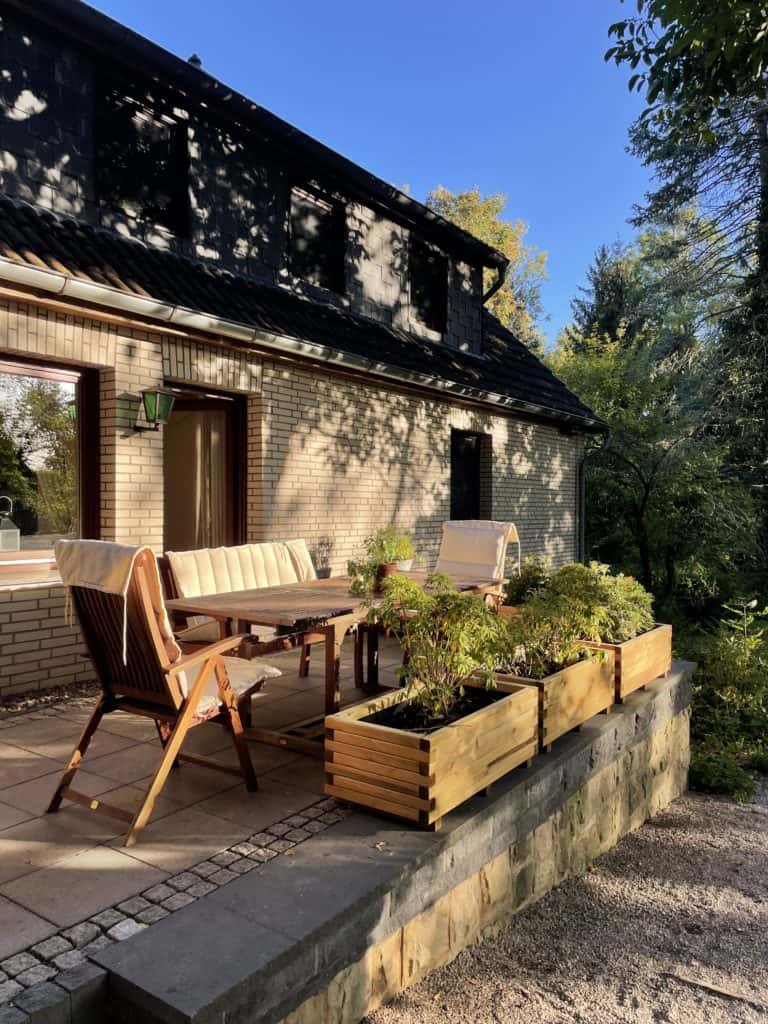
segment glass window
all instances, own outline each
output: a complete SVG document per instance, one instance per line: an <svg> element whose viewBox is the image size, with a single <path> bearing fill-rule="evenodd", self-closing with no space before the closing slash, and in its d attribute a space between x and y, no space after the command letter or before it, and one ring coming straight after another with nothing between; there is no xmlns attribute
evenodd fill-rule
<svg viewBox="0 0 768 1024"><path fill-rule="evenodd" d="M188 237L190 228L189 179L189 155L187 121L170 104L148 95L139 87L123 86L105 81L100 89L96 123L97 151L97 185L99 200L109 207L123 211L126 215L164 226L181 237Z"/></svg>
<svg viewBox="0 0 768 1024"><path fill-rule="evenodd" d="M289 263L292 274L311 284L342 294L344 289L345 221L344 208L339 203L328 201L298 189L293 189L291 194L290 215Z"/></svg>
<svg viewBox="0 0 768 1024"><path fill-rule="evenodd" d="M442 334L446 330L447 316L447 259L426 243L414 238L411 242L410 251L410 289L411 305L416 318L427 327Z"/></svg>
<svg viewBox="0 0 768 1024"><path fill-rule="evenodd" d="M84 405L84 375L79 372L29 364L0 362L0 562L19 564L26 560L32 566L36 553L50 557L53 545L58 538L84 536L82 505L80 430Z"/></svg>

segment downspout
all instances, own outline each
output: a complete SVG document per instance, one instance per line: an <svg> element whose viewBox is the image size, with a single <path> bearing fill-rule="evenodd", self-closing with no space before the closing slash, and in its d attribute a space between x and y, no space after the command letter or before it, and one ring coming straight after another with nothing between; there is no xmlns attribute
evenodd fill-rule
<svg viewBox="0 0 768 1024"><path fill-rule="evenodd" d="M578 490L577 501L578 532L577 547L577 560L585 564L587 558L586 545L586 530L585 526L586 514L586 466L587 460L604 451L610 438L610 432L606 428L600 445L585 452L579 464L577 476L577 486Z"/></svg>
<svg viewBox="0 0 768 1024"><path fill-rule="evenodd" d="M482 299L483 306L496 294L506 281L506 275L511 261L506 260L496 267L497 273L497 279L490 287L487 292L483 294Z"/></svg>

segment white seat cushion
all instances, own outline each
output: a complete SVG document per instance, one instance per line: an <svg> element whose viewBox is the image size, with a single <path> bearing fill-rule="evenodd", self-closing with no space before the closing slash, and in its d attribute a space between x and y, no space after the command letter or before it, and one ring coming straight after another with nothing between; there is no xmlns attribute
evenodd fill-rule
<svg viewBox="0 0 768 1024"><path fill-rule="evenodd" d="M276 667L257 660L250 660L233 657L224 657L223 660L226 667L232 691L236 698L259 686L267 679L281 676L282 672ZM217 713L221 705L216 678L212 673L195 712L195 718L208 718ZM185 695L189 693L203 666L202 664L180 675L180 681Z"/></svg>
<svg viewBox="0 0 768 1024"><path fill-rule="evenodd" d="M187 598L288 584L315 578L315 571L305 541L295 540L286 542L271 542L179 552L166 552L180 597Z"/></svg>
<svg viewBox="0 0 768 1024"><path fill-rule="evenodd" d="M466 521L451 521L443 523L443 533L436 571L459 577L484 579L503 580L508 539L514 527L509 523L470 520Z"/></svg>

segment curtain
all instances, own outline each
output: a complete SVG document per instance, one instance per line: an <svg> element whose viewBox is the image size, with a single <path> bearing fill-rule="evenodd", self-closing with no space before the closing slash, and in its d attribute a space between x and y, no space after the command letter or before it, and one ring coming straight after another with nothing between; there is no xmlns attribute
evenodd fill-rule
<svg viewBox="0 0 768 1024"><path fill-rule="evenodd" d="M225 545L227 541L227 419L225 410L175 410L168 425L164 428L165 512L165 547L170 550L187 550Z"/></svg>

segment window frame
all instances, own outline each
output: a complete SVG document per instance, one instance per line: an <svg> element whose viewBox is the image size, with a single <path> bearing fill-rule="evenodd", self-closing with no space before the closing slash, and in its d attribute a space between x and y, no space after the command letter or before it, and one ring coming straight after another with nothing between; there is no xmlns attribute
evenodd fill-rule
<svg viewBox="0 0 768 1024"><path fill-rule="evenodd" d="M162 228L181 240L189 240L192 235L192 207L190 194L191 174L191 157L189 140L188 119L172 100L160 94L142 98L143 89L136 83L118 76L102 68L98 71L94 123L95 192L99 210L129 216L120 199L105 184L104 147L111 120L109 113L113 115L122 107L128 107L154 125L170 129L169 162L170 202L164 216L160 218L140 208L137 215L138 221ZM138 207L143 206L136 200L131 200Z"/></svg>
<svg viewBox="0 0 768 1024"><path fill-rule="evenodd" d="M492 519L493 467L493 435L484 431L472 430L463 430L452 428L450 434L449 510L451 520L477 520ZM458 441L463 438L472 438L476 439L477 477L477 516L468 516L457 508L457 497L455 493L454 472L454 454Z"/></svg>
<svg viewBox="0 0 768 1024"><path fill-rule="evenodd" d="M446 335L448 326L449 261L447 255L430 243L416 235L410 235L408 251L408 284L409 306L412 314L417 323L438 334ZM431 298L431 304L438 307L439 315L430 322L423 314L423 308L418 305L415 298L416 272L418 261L415 256L418 252L419 260L422 256L442 266L441 286L442 292L438 302Z"/></svg>
<svg viewBox="0 0 768 1024"><path fill-rule="evenodd" d="M346 292L346 256L347 242L346 203L338 196L332 195L312 186L294 182L289 188L288 196L286 253L285 264L287 270L294 279L305 283L311 287L320 289L338 296L344 296ZM295 264L296 240L295 222L293 214L293 202L295 194L319 207L325 207L333 219L334 236L330 241L332 248L328 248L329 260L338 259L338 266L331 268L324 284L305 276ZM339 252L334 252L337 246Z"/></svg>
<svg viewBox="0 0 768 1024"><path fill-rule="evenodd" d="M85 539L99 539L101 520L99 377L97 369L38 360L14 354L0 359L0 374L31 377L74 384L77 408L78 488L78 503L79 537ZM0 552L0 586L38 582L50 572L55 570L55 559L52 547L15 552Z"/></svg>

